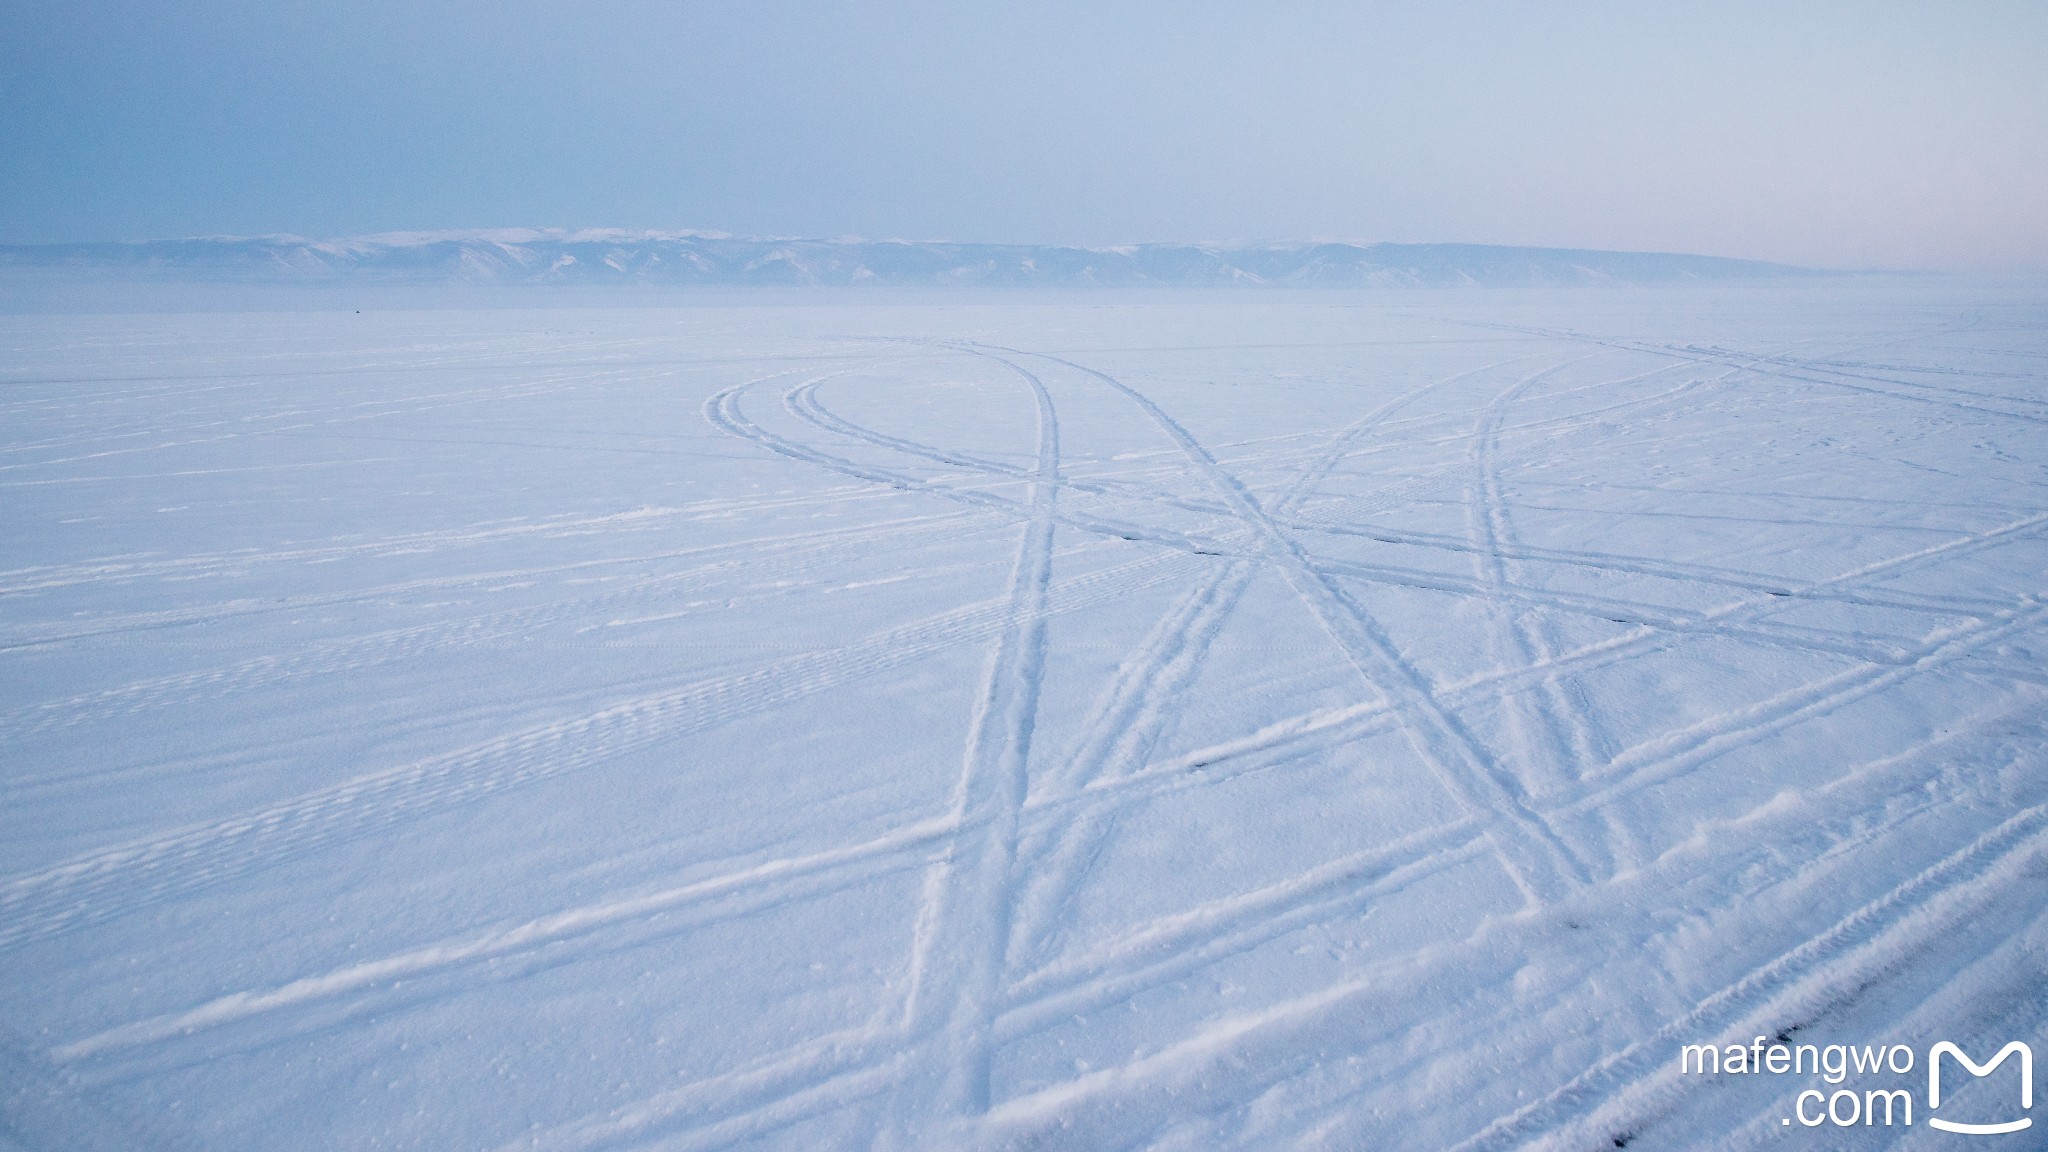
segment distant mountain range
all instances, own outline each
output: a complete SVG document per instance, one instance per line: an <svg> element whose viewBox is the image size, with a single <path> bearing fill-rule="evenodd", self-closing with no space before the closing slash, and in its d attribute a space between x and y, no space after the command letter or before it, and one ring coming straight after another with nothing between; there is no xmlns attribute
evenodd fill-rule
<svg viewBox="0 0 2048 1152"><path fill-rule="evenodd" d="M61 271L162 280L522 284L1002 286L1006 287L1283 286L1321 287L1601 284L1800 277L1824 274L1784 265L1705 256L1458 244L1326 243L1241 245L1150 244L1107 248L890 241L741 238L712 233L520 230L396 233L322 242L291 236L198 238L133 242L0 246L0 269Z"/></svg>

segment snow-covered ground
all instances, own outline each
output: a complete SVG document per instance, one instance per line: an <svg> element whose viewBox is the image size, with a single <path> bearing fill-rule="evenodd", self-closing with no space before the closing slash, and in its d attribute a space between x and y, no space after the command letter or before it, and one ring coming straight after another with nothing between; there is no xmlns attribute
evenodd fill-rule
<svg viewBox="0 0 2048 1152"><path fill-rule="evenodd" d="M1679 1077L1680 1045L1783 1034L1819 1044L2048 1042L2048 294L1939 281L1612 291L698 300L673 307L0 316L0 1149L956 1148L1947 1147L1971 1141L1929 1129L1784 1125L1803 1077Z"/></svg>

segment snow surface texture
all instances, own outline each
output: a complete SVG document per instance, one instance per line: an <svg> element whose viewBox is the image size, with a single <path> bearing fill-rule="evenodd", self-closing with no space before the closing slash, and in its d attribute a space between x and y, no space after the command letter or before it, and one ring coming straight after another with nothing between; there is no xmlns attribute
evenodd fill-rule
<svg viewBox="0 0 2048 1152"><path fill-rule="evenodd" d="M1788 1081L1678 1079L1677 1045L1788 1031L1820 1043L2048 1041L2048 659L2048 314L2039 295L1837 283L1807 287L867 304L5 318L0 872L0 1147L41 1149L1282 1148L1934 1147L1942 1132L1782 1128Z"/></svg>
<svg viewBox="0 0 2048 1152"><path fill-rule="evenodd" d="M1806 277L1825 275L1784 265L1706 256L1455 244L1137 245L1109 248L884 241L741 238L721 234L505 229L484 231L395 233L325 242L294 237L214 237L122 243L0 246L0 274L46 276L56 272L123 278L226 281L523 284L982 286L1291 286L1542 285Z"/></svg>

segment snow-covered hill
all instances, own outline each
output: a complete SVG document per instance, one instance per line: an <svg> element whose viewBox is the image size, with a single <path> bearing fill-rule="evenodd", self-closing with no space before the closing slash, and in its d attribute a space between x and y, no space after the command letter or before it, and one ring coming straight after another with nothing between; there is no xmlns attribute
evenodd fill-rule
<svg viewBox="0 0 2048 1152"><path fill-rule="evenodd" d="M64 270L210 280L367 280L401 282L818 285L1177 286L1272 285L1328 287L1630 283L1794 277L1816 274L1789 266L1706 256L1455 244L1370 244L1324 243L1229 246L1153 244L1108 248L887 241L741 238L709 233L507 229L482 231L397 233L323 242L290 236L200 238L135 242L0 247L0 268Z"/></svg>

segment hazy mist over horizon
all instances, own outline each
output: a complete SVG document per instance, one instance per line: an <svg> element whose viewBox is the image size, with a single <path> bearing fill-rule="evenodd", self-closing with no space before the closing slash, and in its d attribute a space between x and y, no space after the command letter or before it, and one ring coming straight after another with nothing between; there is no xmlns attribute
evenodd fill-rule
<svg viewBox="0 0 2048 1152"><path fill-rule="evenodd" d="M404 230L505 227L698 229L750 235L1089 245L1314 240L1449 242L1696 253L1824 267L2023 269L2048 267L2048 9L2030 3L1731 5L1687 11L1624 5L1162 5L690 4L644 2L322 6L204 0L171 9L122 0L52 6L9 0L0 9L0 244L285 233L324 238Z"/></svg>

